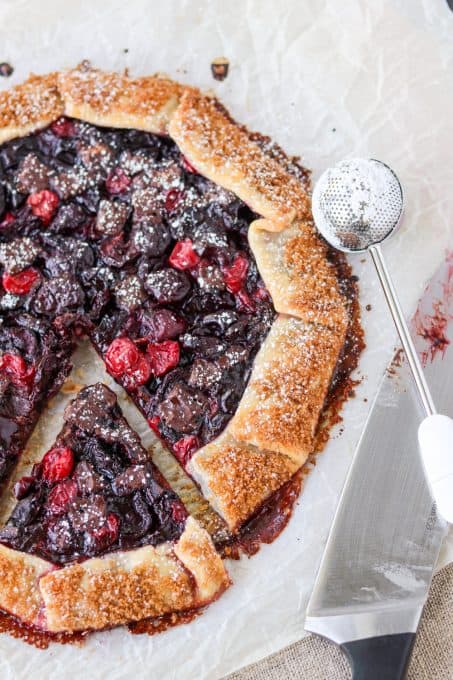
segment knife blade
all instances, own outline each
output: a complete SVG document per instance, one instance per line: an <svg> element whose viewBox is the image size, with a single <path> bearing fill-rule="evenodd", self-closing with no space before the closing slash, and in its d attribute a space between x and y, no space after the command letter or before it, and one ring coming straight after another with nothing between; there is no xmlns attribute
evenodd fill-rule
<svg viewBox="0 0 453 680"><path fill-rule="evenodd" d="M395 356L383 378L356 450L340 500L307 610L305 628L338 643L350 657L354 679L394 680L404 677L419 620L426 598L447 525L436 513L425 478L418 448L417 431L425 412L418 400L406 360L401 350ZM426 376L439 411L452 416L453 348L448 339L453 337L453 252L435 274L419 303L412 325L416 345L425 367Z"/></svg>

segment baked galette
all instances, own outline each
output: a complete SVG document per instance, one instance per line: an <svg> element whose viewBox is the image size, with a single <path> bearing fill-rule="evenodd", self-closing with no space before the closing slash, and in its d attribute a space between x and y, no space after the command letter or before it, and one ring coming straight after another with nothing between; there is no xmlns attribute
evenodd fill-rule
<svg viewBox="0 0 453 680"><path fill-rule="evenodd" d="M123 386L151 426L234 534L259 511L265 501L299 470L313 450L321 416L354 314L336 261L316 233L311 219L307 172L266 139L236 124L216 99L162 77L131 78L102 72L85 63L71 71L31 77L26 83L0 95L0 443L0 478L9 477L45 403L60 388L71 368L70 358L79 336L88 336L112 376ZM69 409L55 450L72 450L71 474L53 486L44 472L53 452L48 452L31 477L16 484L19 502L1 536L0 558L14 554L17 566L11 588L23 589L33 606L26 619L55 631L102 627L166 611L196 606L213 598L227 585L227 577L207 535L187 514L147 459L106 387L98 385L84 390ZM123 582L128 606L114 607L103 578ZM91 506L99 504L102 521L91 526ZM138 534L129 513L141 516ZM0 601L0 607L12 611L9 601ZM85 472L92 488L85 494ZM7 567L3 566L0 578L8 579ZM138 598L128 597L137 586ZM122 492L130 484L132 496Z"/></svg>

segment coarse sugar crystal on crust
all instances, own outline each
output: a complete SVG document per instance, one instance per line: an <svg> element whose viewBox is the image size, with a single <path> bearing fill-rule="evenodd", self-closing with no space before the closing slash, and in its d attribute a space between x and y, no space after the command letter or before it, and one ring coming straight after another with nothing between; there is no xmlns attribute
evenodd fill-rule
<svg viewBox="0 0 453 680"><path fill-rule="evenodd" d="M229 426L229 431L236 439L261 448L287 455L295 461L300 468L313 449L314 436L337 358L344 341L344 335L323 326L307 323L293 317L280 315L276 320L255 360L251 377L235 415Z"/></svg>
<svg viewBox="0 0 453 680"><path fill-rule="evenodd" d="M245 520L253 514L272 493L278 489L295 473L299 466L292 458L286 455L256 447L235 439L227 429L222 435L196 453L189 463L188 470L199 484L204 495L214 508L226 521L231 531L237 530Z"/></svg>
<svg viewBox="0 0 453 680"><path fill-rule="evenodd" d="M167 543L155 547L147 546L131 551L111 554L101 558L95 558L54 571L41 578L39 586L45 604L46 626L49 631L98 629L177 611L181 611L205 605L217 598L230 583L220 558L215 552L208 534L189 516L182 536L174 546Z"/></svg>
<svg viewBox="0 0 453 680"><path fill-rule="evenodd" d="M252 141L246 131L231 120L215 100L194 90L184 92L179 106L174 113L169 126L170 135L197 170L210 179L235 193L256 212L266 218L262 227L272 231L278 231L287 226L296 218L303 218L309 216L309 201L307 193L299 181L291 175L273 158L265 153L258 144Z"/></svg>
<svg viewBox="0 0 453 680"><path fill-rule="evenodd" d="M0 92L0 143L18 137L22 137L35 130L45 127L64 114L64 104L57 83L58 73L51 73L46 75L32 75L23 83L11 89Z"/></svg>
<svg viewBox="0 0 453 680"><path fill-rule="evenodd" d="M321 324L338 331L341 337L344 333L348 322L346 302L340 290L338 277L333 264L327 259L328 249L316 233L312 222L297 222L283 231L276 233L260 228L260 221L256 221L251 224L248 235L250 245L254 253L259 271L270 293L276 310L281 313L293 315L309 323Z"/></svg>
<svg viewBox="0 0 453 680"><path fill-rule="evenodd" d="M128 127L156 133L164 133L185 88L175 82L160 76L139 77L134 79L112 72L104 72L94 68L87 62L83 62L79 66L72 70L59 74L58 87L63 98L66 115L81 119L94 124L115 127Z"/></svg>

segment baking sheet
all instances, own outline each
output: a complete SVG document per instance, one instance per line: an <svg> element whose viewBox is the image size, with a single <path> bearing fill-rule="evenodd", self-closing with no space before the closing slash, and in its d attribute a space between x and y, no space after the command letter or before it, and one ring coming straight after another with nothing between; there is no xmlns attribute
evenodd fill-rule
<svg viewBox="0 0 453 680"><path fill-rule="evenodd" d="M453 16L444 0L397 0L366 4L359 0L286 0L174 1L118 0L62 3L56 0L0 0L0 61L9 61L15 68L13 76L0 82L4 88L24 79L30 70L41 72L69 66L87 57L102 68L129 69L134 75L161 71L188 83L215 90L239 121L270 135L289 152L300 154L316 176L328 165L345 156L362 155L383 159L395 169L404 185L407 207L403 228L384 249L405 310L409 313L448 247L453 248L453 164L450 157L453 134L453 94L450 83L453 64ZM368 347L360 364L361 386L344 411L344 421L309 476L293 518L283 535L253 558L229 565L235 585L196 621L154 637L132 636L122 629L94 635L83 648L53 646L43 653L5 635L0 636L0 676L2 680L108 678L216 679L303 637L304 612L340 491L378 381L395 345L395 334L373 272L362 256L352 260L360 280ZM224 55L231 61L229 77L222 84L211 79L210 61ZM443 564L453 557L453 540L443 550Z"/></svg>

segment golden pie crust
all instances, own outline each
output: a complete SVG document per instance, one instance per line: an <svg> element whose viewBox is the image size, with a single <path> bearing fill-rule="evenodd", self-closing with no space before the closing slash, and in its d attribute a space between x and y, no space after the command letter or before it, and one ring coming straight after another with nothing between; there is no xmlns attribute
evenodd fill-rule
<svg viewBox="0 0 453 680"><path fill-rule="evenodd" d="M317 235L311 218L310 197L305 184L290 171L287 159L267 150L251 133L236 123L214 98L160 76L134 78L98 70L84 62L73 70L42 76L34 75L13 90L0 93L0 143L46 126L63 114L103 126L134 128L170 136L197 171L240 197L260 217L250 225L249 240L259 270L279 314L254 363L251 378L232 421L218 438L196 452L187 468L206 497L234 532L303 465L313 450L317 426L348 327L348 302L340 287L336 270L327 257L327 247ZM106 627L134 619L201 605L213 599L228 585L228 578L208 536L193 520L188 520L185 532L175 546L148 547L122 554L113 554L56 570L44 561L0 546L0 581L5 584L0 596L0 607L22 618L53 631ZM26 593L28 608L18 601L17 592ZM112 594L121 583L121 599Z"/></svg>

